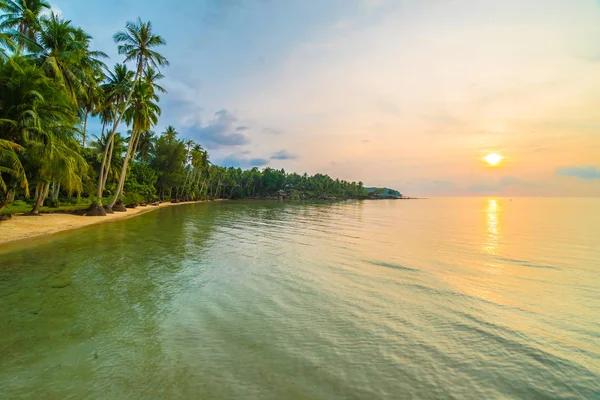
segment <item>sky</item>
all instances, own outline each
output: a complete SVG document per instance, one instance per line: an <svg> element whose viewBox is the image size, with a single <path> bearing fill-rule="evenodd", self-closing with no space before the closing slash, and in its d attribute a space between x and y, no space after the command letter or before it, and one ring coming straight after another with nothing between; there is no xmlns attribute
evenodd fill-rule
<svg viewBox="0 0 600 400"><path fill-rule="evenodd" d="M174 125L183 137L197 141L210 151L211 161L227 166L284 168L288 172L326 173L335 178L364 182L368 186L388 186L412 196L600 196L600 2L593 0L182 0L52 0L53 9L94 36L93 47L110 55L109 65L122 61L111 36L137 17L152 21L154 30L168 41L162 52L170 61L162 83L169 93L161 97L162 116L155 130L160 133L166 125ZM488 166L482 159L491 152L505 157L497 167Z"/></svg>

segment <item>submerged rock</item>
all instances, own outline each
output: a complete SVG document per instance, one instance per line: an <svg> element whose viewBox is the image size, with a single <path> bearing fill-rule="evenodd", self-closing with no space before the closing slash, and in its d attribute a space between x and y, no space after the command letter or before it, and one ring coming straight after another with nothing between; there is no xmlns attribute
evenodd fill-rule
<svg viewBox="0 0 600 400"><path fill-rule="evenodd" d="M49 280L50 286L52 288L64 288L71 285L72 281L72 274L70 270L66 269L57 274L51 276Z"/></svg>

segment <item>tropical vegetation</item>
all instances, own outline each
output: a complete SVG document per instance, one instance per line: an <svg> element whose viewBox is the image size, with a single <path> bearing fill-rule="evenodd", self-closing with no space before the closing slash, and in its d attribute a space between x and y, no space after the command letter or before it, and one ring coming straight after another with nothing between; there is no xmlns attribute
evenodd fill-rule
<svg viewBox="0 0 600 400"><path fill-rule="evenodd" d="M172 125L159 134L154 131L161 115L160 96L167 91L159 83L164 77L161 71L169 62L161 53L165 40L153 31L152 23L139 20L126 23L125 29L113 36L122 61L109 68L106 54L91 47L92 37L72 22L53 13L46 0L0 0L0 211L8 205L28 206L29 212L36 215L44 207L58 207L62 204L94 205L89 209L95 215L148 202L230 198L286 196L290 198L339 197L365 197L368 193L361 183L336 180L322 174L307 176L270 168L244 170L213 165L203 145L180 137ZM90 118L97 118L102 126L96 133L89 128Z"/></svg>

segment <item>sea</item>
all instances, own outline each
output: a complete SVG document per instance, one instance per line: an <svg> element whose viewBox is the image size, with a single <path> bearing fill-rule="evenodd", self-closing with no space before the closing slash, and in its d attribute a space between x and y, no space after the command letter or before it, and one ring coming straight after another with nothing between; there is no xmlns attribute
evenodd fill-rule
<svg viewBox="0 0 600 400"><path fill-rule="evenodd" d="M164 208L133 218L79 229L0 247L0 399L600 399L600 198L502 198L498 197L324 202L298 201L228 201L191 204Z"/></svg>

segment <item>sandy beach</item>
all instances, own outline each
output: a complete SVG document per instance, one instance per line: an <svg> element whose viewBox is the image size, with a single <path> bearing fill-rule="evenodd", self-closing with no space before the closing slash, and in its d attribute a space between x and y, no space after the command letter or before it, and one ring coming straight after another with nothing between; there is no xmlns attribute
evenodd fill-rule
<svg viewBox="0 0 600 400"><path fill-rule="evenodd" d="M174 203L166 202L156 206L148 206L129 209L125 212L116 212L103 217L82 216L69 214L55 213L41 214L38 216L16 215L10 220L0 222L0 245L32 238L80 228L92 225L130 218L161 208L187 204L198 203L196 202L188 202Z"/></svg>

